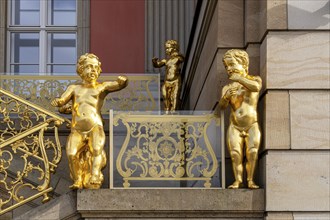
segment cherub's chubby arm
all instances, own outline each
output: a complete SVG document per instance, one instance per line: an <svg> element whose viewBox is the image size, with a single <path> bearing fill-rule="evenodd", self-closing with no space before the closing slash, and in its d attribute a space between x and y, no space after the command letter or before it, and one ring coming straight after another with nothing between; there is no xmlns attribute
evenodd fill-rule
<svg viewBox="0 0 330 220"><path fill-rule="evenodd" d="M105 82L103 83L104 87L104 91L107 92L112 92L120 90L124 88L128 85L128 78L125 76L118 76L117 80L115 81L109 82Z"/></svg>
<svg viewBox="0 0 330 220"><path fill-rule="evenodd" d="M51 101L51 105L55 107L61 107L68 103L70 101L73 94L73 93L75 86L76 85L70 85L66 90L61 96L60 98L55 98L55 99Z"/></svg>
<svg viewBox="0 0 330 220"><path fill-rule="evenodd" d="M179 67L180 64L183 63L184 59L184 57L180 54L173 56L169 59L172 61L170 65L175 65Z"/></svg>
<svg viewBox="0 0 330 220"><path fill-rule="evenodd" d="M262 81L260 77L258 76L252 76L244 77L238 74L234 73L229 77L229 79L237 82L241 84L245 87L252 92L259 92L261 89L262 85Z"/></svg>
<svg viewBox="0 0 330 220"><path fill-rule="evenodd" d="M179 53L178 57L181 64L184 60L184 56L180 54Z"/></svg>
<svg viewBox="0 0 330 220"><path fill-rule="evenodd" d="M229 85L227 85L223 87L220 101L219 102L220 107L221 109L225 109L228 106L231 96L235 95L237 92L237 87L233 87Z"/></svg>
<svg viewBox="0 0 330 220"><path fill-rule="evenodd" d="M159 60L158 58L154 57L152 59L153 66L156 68L159 68L165 65L166 64L166 60L165 59Z"/></svg>

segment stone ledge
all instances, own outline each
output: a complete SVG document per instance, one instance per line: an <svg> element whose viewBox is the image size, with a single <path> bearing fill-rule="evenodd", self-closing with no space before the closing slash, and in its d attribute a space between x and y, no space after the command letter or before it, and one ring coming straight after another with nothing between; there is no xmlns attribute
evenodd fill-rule
<svg viewBox="0 0 330 220"><path fill-rule="evenodd" d="M47 220L68 219L73 220L80 219L80 216L76 209L77 205L76 206L77 200L76 201L77 195L76 191L71 191L49 202L35 208L34 208L27 212L13 219L18 220L27 220L25 219L34 220Z"/></svg>
<svg viewBox="0 0 330 220"><path fill-rule="evenodd" d="M255 190L243 189L234 190L224 189L153 189L101 189L99 190L79 190L77 193L77 211L84 217L160 217L234 217L239 218L247 217L255 219L262 218L264 213L264 189Z"/></svg>

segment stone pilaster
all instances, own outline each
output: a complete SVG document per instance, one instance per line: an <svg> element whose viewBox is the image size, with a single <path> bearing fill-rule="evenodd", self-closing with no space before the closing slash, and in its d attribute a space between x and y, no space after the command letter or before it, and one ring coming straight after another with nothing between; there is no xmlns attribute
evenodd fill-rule
<svg viewBox="0 0 330 220"><path fill-rule="evenodd" d="M327 219L330 214L330 145L330 111L329 107L330 87L329 61L330 57L329 47L330 31L325 29L329 26L329 21L324 18L324 14L329 14L328 1L298 1L288 0L286 1L263 1L261 8L261 17L267 18L260 30L262 38L260 50L260 69L263 82L263 123L264 131L262 155L261 161L264 170L263 183L265 187L265 205L266 219ZM275 11L278 16L273 16Z"/></svg>

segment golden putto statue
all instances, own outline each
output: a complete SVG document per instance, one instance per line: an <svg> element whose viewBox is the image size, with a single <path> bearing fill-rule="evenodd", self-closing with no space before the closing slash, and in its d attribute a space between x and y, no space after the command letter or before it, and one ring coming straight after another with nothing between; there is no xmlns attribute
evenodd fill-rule
<svg viewBox="0 0 330 220"><path fill-rule="evenodd" d="M229 188L237 188L242 187L243 177L243 155L246 154L246 167L248 188L259 188L253 180L258 158L258 152L261 136L257 116L257 106L259 94L262 86L262 79L258 76L251 76L248 71L249 61L248 55L244 50L233 49L226 52L223 58L223 62L229 77L233 82L227 85L222 89L222 93L220 101L220 106L223 110L229 104L231 108L230 122L227 133L227 143L229 152L231 157L235 181Z"/></svg>
<svg viewBox="0 0 330 220"><path fill-rule="evenodd" d="M84 188L97 189L103 184L103 175L101 171L106 166L106 154L104 150L105 138L103 127L101 112L101 108L105 98L108 93L120 90L126 87L128 83L127 77L120 75L116 81L99 83L97 80L101 72L101 63L96 55L90 53L86 53L79 58L77 65L77 73L82 79L81 83L70 85L62 95L51 102L52 106L60 107L59 111L62 113L72 113L72 117L71 132L67 140L66 149L66 153L69 161L70 175L74 182L70 188L75 189L80 189ZM73 101L71 106L66 105L69 101Z"/></svg>
<svg viewBox="0 0 330 220"><path fill-rule="evenodd" d="M180 75L181 67L180 67L184 59L183 55L179 53L179 46L176 40L169 40L165 42L165 52L169 59L164 59L160 60L155 57L152 60L154 67L159 68L166 65L166 70L164 83L162 87L162 93L164 101L164 109L167 113L169 111L173 112L177 109L181 88L181 77Z"/></svg>

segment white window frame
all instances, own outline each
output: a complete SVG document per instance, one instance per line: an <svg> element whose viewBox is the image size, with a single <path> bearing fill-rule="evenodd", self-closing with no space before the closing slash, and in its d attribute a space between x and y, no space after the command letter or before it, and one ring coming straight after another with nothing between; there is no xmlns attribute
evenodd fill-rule
<svg viewBox="0 0 330 220"><path fill-rule="evenodd" d="M80 8L78 3L82 0L76 0L76 26L60 26L48 25L48 16L49 10L48 6L49 0L40 0L40 22L39 26L31 26L11 25L12 17L12 0L7 0L7 10L8 14L7 18L7 53L6 55L7 59L6 66L7 72L11 75L15 75L15 73L11 71L10 64L11 66L11 58L10 60L11 52L11 33L39 33L39 75L49 75L53 73L47 71L48 57L48 50L47 52L49 42L47 42L47 33L76 33L76 53L78 57L78 26L79 20L77 19L81 16L77 16L81 13L77 12Z"/></svg>

